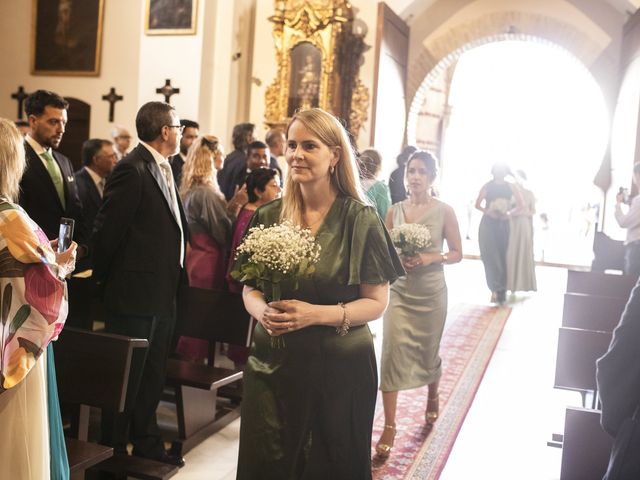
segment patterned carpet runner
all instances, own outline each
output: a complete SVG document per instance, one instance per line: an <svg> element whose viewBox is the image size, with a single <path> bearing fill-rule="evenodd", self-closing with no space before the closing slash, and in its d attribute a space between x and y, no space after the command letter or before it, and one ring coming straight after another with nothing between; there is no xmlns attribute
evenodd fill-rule
<svg viewBox="0 0 640 480"><path fill-rule="evenodd" d="M498 341L510 312L511 308L459 304L450 310L446 329L442 339L440 352L443 363L443 374L440 381L440 415L431 431L425 427L424 413L426 408L427 387L399 393L397 415L397 432L392 454L384 464L374 460L373 479L378 480L391 480L406 479L435 480L439 478ZM379 394L373 433L372 453L384 425L381 396Z"/></svg>

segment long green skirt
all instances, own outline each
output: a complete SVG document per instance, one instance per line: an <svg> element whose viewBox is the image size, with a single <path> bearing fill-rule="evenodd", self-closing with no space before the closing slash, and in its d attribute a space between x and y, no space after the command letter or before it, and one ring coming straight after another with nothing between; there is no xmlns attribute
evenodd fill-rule
<svg viewBox="0 0 640 480"><path fill-rule="evenodd" d="M272 348L269 334L258 324L254 334L254 342L244 375L244 388L237 478L241 480L305 480L320 479L343 480L371 479L371 436L376 397L377 371L371 333L367 325L352 328L346 336L337 335L334 328L315 326L284 335L284 348Z"/></svg>

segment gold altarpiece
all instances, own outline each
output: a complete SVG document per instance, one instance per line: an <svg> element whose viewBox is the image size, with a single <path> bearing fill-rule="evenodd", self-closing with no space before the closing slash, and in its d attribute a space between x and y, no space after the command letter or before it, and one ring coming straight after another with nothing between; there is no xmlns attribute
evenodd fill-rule
<svg viewBox="0 0 640 480"><path fill-rule="evenodd" d="M344 120L348 129L355 138L366 119L369 102L369 93L358 77L363 52L369 47L364 43L363 29L354 28L354 16L351 4L344 0L275 0L275 14L268 19L272 22L278 68L276 77L266 91L266 105L265 122L269 127L286 125L296 110L314 107L320 107L333 113Z"/></svg>

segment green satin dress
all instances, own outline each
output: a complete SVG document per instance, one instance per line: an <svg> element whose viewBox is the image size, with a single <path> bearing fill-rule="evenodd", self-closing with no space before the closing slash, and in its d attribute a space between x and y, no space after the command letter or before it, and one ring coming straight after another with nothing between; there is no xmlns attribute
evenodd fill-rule
<svg viewBox="0 0 640 480"><path fill-rule="evenodd" d="M284 348L274 348L266 331L259 323L255 330L251 353L245 370L237 480L309 480L313 479L356 480L371 478L371 435L377 388L377 369L371 333L367 325L352 327L346 336L338 336L334 327L314 326L284 335ZM331 305L359 299L359 285L392 282L404 272L387 231L374 209L348 197L338 196L315 235L321 246L321 255L315 273L309 278L300 279L297 291L288 283L282 284L282 299L297 299L314 304ZM277 200L257 209L249 226L278 224L282 200ZM245 258L239 257L234 266L237 271Z"/></svg>

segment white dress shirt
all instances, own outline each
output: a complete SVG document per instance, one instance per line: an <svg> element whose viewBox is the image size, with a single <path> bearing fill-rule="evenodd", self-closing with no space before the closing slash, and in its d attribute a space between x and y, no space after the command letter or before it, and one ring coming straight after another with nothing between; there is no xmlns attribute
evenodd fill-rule
<svg viewBox="0 0 640 480"><path fill-rule="evenodd" d="M180 257L179 262L182 267L184 264L184 234L182 227L177 195L174 184L170 166L168 160L152 147L144 142L140 141L141 144L151 153L159 168L165 181L165 184L170 192L173 205L171 206L177 220L180 231ZM164 165L165 163L169 170L169 175L165 174Z"/></svg>
<svg viewBox="0 0 640 480"><path fill-rule="evenodd" d="M47 162L42 156L44 153L48 153L52 158L54 158L52 149L50 148L46 149L28 134L25 137L26 140L33 149L40 159L47 170ZM60 174L60 178L64 178L57 162L54 162L54 168L57 169L59 174Z"/></svg>
<svg viewBox="0 0 640 480"><path fill-rule="evenodd" d="M621 206L618 202L615 207L615 217L620 227L627 229L626 239L625 240L624 245L640 240L640 195L636 195L632 200L627 213L623 213Z"/></svg>

